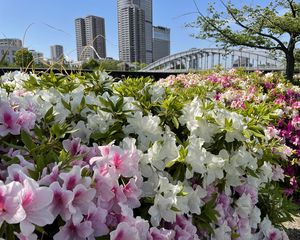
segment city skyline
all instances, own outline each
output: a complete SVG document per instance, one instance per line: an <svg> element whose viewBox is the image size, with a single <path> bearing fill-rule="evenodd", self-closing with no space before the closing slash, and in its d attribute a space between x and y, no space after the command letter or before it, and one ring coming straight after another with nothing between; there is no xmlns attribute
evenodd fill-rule
<svg viewBox="0 0 300 240"><path fill-rule="evenodd" d="M2 0L2 4L3 8L14 9L14 11L5 11L0 17L0 30L1 38L18 38L22 40L25 34L24 46L44 53L45 57L50 57L50 51L49 46L54 45L63 45L66 57L75 60L77 59L76 52L76 42L74 20L79 17L84 17L90 15L102 16L106 21L106 44L107 56L115 59L119 59L118 44L117 7L117 1L109 1L79 0L75 3L67 0L62 3L55 0L50 2L43 2L43 8L38 0L29 0L25 2L20 2L16 0ZM214 42L199 40L192 37L189 34L196 33L195 29L187 28L184 25L191 22L196 19L197 14L190 12L195 12L195 8L193 1L169 0L160 1L153 0L153 25L157 25L167 27L171 29L171 36L172 42L171 49L171 53L174 53L195 47L210 47L214 46ZM65 11L72 3L72 11ZM208 1L204 0L202 3L206 6ZM47 12L41 10L48 9ZM55 15L50 13L55 11Z"/></svg>

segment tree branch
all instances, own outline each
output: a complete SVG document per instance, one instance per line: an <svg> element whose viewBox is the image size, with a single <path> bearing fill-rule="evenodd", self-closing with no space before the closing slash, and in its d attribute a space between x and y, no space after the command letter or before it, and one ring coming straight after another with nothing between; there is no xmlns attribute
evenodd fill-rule
<svg viewBox="0 0 300 240"><path fill-rule="evenodd" d="M220 29L210 21L200 12L199 12L201 19L202 20L209 24L209 25L213 27L213 29L223 36L224 38L229 40L232 44L237 45L245 46L253 48L263 49L268 50L282 50L282 48L280 47L269 47L261 45L253 44L252 44L249 42L240 42L236 40L236 39L231 36L227 34L221 29Z"/></svg>
<svg viewBox="0 0 300 240"><path fill-rule="evenodd" d="M296 18L296 8L295 10L293 3L295 2L292 0L287 0L287 1L289 4L290 8L292 12L293 18Z"/></svg>
<svg viewBox="0 0 300 240"><path fill-rule="evenodd" d="M231 10L224 2L223 0L220 0L222 4L226 9L230 15L240 27L241 27L263 37L269 38L273 40L278 43L281 47L282 50L286 50L286 48L284 44L277 38L269 34L266 34L259 31L256 31L252 29L244 24L239 20L237 18L233 12Z"/></svg>

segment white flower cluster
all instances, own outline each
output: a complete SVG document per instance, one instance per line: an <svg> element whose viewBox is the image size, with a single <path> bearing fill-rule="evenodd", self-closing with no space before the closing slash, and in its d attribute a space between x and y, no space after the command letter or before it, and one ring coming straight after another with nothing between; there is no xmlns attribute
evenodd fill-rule
<svg viewBox="0 0 300 240"><path fill-rule="evenodd" d="M217 222L207 223L214 231L210 239L230 239L233 233L237 234L237 239L286 239L284 234L273 227L270 221L266 218L262 221L257 203L258 190L274 179L274 171L280 173L280 167L264 162L260 167L257 162L261 157L263 149L251 149L246 143L246 138L243 132L247 127L249 120L241 115L227 110L212 101L195 99L183 107L179 123L188 133L184 142L179 145L175 133L171 131L169 126L162 125L160 117L152 114L145 115L137 106L133 97L124 97L123 111L126 112L126 120L122 129L126 137L136 137L137 141L123 141L123 148L134 149L136 144L139 160L137 168L143 178L141 186L141 197L153 199L153 204L149 207L150 221L153 227L159 227L161 223L178 224L174 229L179 228L179 216L185 216L191 218L202 213L203 207L209 205L211 200L214 200ZM74 131L71 134L74 140L68 144L73 146L72 151L76 154L79 147L76 141L89 143L91 134L96 133L105 133L118 121L114 117L114 113L108 111L106 106L101 99L117 104L120 98L115 92L112 96L107 93L97 96L92 92L87 93L82 85L70 92L64 94L53 88L31 92L22 92L22 83L30 76L18 73L3 75L0 81L15 84L15 90L9 94L0 88L0 100L7 102L12 106L36 113L36 122L40 123L47 113L52 110L54 117L53 123L64 123L68 120ZM97 157L99 173L110 172L114 163L116 171L130 171L130 166L126 165L118 155L108 156L105 161L105 157ZM164 88L159 86L150 87L151 101L158 101L164 98L165 94ZM107 182L107 190L109 194L115 193L113 187L109 188L111 183ZM104 74L100 80L103 81L108 77ZM281 237L275 238L267 238L274 235ZM107 166L100 165L107 160ZM183 226L179 231L186 232ZM106 150L101 148L103 155ZM121 203L119 207L125 209ZM233 148L226 147L237 145ZM202 232L203 236L208 233ZM99 191L103 191L99 186Z"/></svg>

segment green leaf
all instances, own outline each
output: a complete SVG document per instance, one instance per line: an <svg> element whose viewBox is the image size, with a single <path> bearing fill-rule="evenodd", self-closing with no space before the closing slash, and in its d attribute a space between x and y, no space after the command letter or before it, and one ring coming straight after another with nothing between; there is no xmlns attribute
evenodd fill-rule
<svg viewBox="0 0 300 240"><path fill-rule="evenodd" d="M170 209L175 212L180 212L182 211L174 206L173 205Z"/></svg>
<svg viewBox="0 0 300 240"><path fill-rule="evenodd" d="M123 97L119 97L119 98L116 104L116 109L115 109L118 113L118 111L122 111L123 106L124 102L124 98Z"/></svg>
<svg viewBox="0 0 300 240"><path fill-rule="evenodd" d="M178 120L174 115L172 118L172 123L173 123L175 128L178 129L179 128L179 124Z"/></svg>
<svg viewBox="0 0 300 240"><path fill-rule="evenodd" d="M72 112L71 108L71 104L66 102L62 97L61 99L62 105L68 110L71 112Z"/></svg>
<svg viewBox="0 0 300 240"><path fill-rule="evenodd" d="M50 123L50 122L54 121L55 118L53 112L53 107L51 107L46 113L44 117L44 119L46 123Z"/></svg>
<svg viewBox="0 0 300 240"><path fill-rule="evenodd" d="M177 193L176 196L187 196L188 194L189 193L182 191L184 190L184 186L181 186L181 188L180 192Z"/></svg>
<svg viewBox="0 0 300 240"><path fill-rule="evenodd" d="M174 159L168 162L165 167L168 168L172 167L178 160L178 158Z"/></svg>
<svg viewBox="0 0 300 240"><path fill-rule="evenodd" d="M6 240L15 240L14 233L14 225L10 224L6 224Z"/></svg>
<svg viewBox="0 0 300 240"><path fill-rule="evenodd" d="M241 236L237 233L233 232L231 234L231 239L236 239L240 237Z"/></svg>
<svg viewBox="0 0 300 240"><path fill-rule="evenodd" d="M32 138L27 132L23 131L21 133L21 137L22 141L25 145L29 151L31 151L35 149L36 147L35 143L33 142Z"/></svg>

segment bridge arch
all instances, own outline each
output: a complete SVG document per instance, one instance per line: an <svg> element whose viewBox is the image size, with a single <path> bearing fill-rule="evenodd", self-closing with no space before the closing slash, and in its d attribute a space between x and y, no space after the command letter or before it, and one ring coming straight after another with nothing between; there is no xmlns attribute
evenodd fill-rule
<svg viewBox="0 0 300 240"><path fill-rule="evenodd" d="M260 51L247 48L235 49L231 49L230 51L226 51L220 48L204 48L198 49L194 48L189 50L177 53L160 59L150 64L141 71L169 71L184 70L182 71L191 70L204 70L211 69L218 65L222 66L225 69L229 69L235 67L244 67L247 69L282 69L283 65L281 60L270 56L267 51Z"/></svg>

